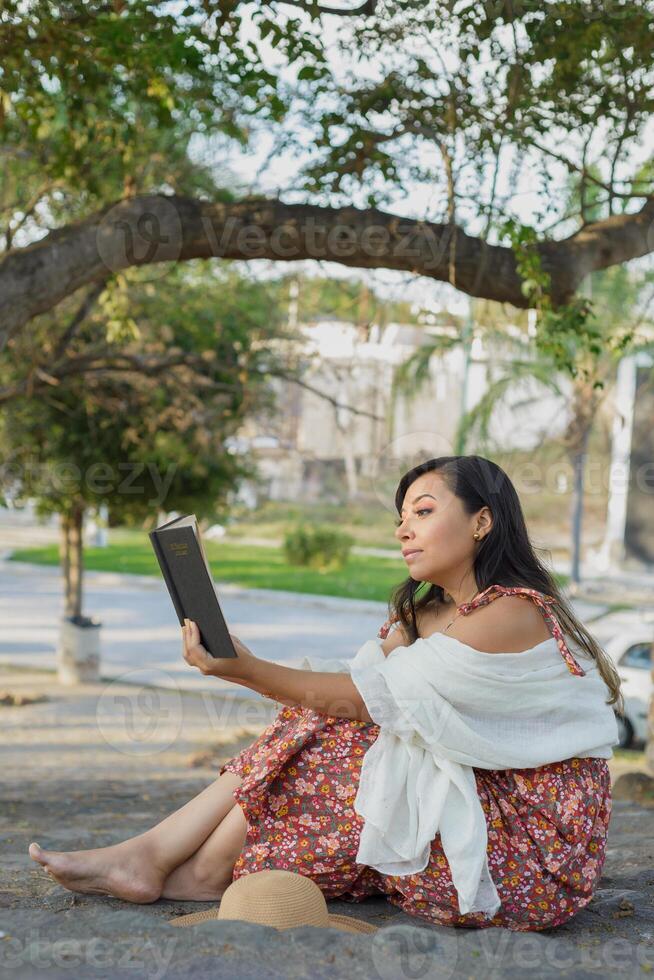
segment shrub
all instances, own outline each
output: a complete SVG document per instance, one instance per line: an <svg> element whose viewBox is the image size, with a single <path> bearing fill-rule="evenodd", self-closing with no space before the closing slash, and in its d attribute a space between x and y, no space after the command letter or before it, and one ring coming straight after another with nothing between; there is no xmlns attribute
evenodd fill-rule
<svg viewBox="0 0 654 980"><path fill-rule="evenodd" d="M350 535L324 526L305 527L298 526L286 531L284 542L284 551L286 559L290 565L307 566L322 571L326 571L344 568L354 539Z"/></svg>

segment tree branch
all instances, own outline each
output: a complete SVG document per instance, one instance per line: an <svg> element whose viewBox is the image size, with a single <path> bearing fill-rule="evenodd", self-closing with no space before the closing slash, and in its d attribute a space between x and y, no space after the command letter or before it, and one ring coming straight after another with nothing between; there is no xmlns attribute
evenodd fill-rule
<svg viewBox="0 0 654 980"><path fill-rule="evenodd" d="M359 409L345 403L339 401L326 393L303 381L295 376L286 374L280 370L266 370L265 373L275 377L278 377L295 384L304 389L309 391L329 403L336 409L340 408L348 411L355 415L369 418L375 421L384 421L384 418L367 411Z"/></svg>
<svg viewBox="0 0 654 980"><path fill-rule="evenodd" d="M90 351L75 357L70 357L48 372L40 365L32 369L26 378L14 385L0 389L0 405L23 395L30 397L57 386L64 380L79 375L103 372L115 372L127 374L137 372L141 375L154 376L172 367L183 366L199 366L206 369L206 364L200 356L182 353L160 358L155 358L119 351L110 356L107 347ZM212 382L216 390L233 390L235 386L224 383Z"/></svg>
<svg viewBox="0 0 654 980"><path fill-rule="evenodd" d="M311 2L311 0L278 0L276 1L291 6L298 7L310 13L315 12L322 14L328 14L342 16L355 16L359 14L369 16L374 13L376 5L376 0L367 0L358 7L354 8L324 7L320 4Z"/></svg>
<svg viewBox="0 0 654 980"><path fill-rule="evenodd" d="M17 384L0 390L0 405L25 395L32 397L59 385L64 379L79 375L105 372L130 374L136 372L140 375L154 376L172 367L180 366L206 368L206 363L200 355L184 353L175 354L159 359L126 352L117 352L112 356L107 356L107 347L68 359L58 369L47 372L40 366L35 367L25 379ZM342 408L356 415L370 418L376 421L384 421L380 416L341 402L299 378L280 369L263 368L260 373L265 376L280 378L311 392L336 408ZM238 386L225 382L220 382L207 378L207 387L213 391L233 391Z"/></svg>
<svg viewBox="0 0 654 980"><path fill-rule="evenodd" d="M82 221L57 229L24 249L15 249L0 259L0 350L11 335L35 316L53 309L57 303L86 284L102 282L111 274L131 266L211 257L244 260L266 259L285 263L309 259L336 262L352 268L393 269L445 282L450 281L450 256L454 240L456 286L467 294L526 308L530 304L522 292L514 253L509 246L491 244L470 235L457 226L405 218L375 209L339 208L284 203L277 199L252 198L226 203L154 194L136 196L109 206ZM553 304L568 302L587 273L639 257L654 251L654 199L648 199L639 213L615 215L584 227L563 241L542 241L538 246L543 268L551 276ZM484 252L486 262L482 276L478 274Z"/></svg>
<svg viewBox="0 0 654 980"><path fill-rule="evenodd" d="M95 283L85 296L68 326L58 341L52 355L55 365L65 353L72 338L91 310L101 295L105 288L109 277Z"/></svg>
<svg viewBox="0 0 654 980"><path fill-rule="evenodd" d="M641 199L652 197L648 192L626 191L618 191L612 183L608 184L592 174L583 166L577 165L563 154L545 146L532 137L528 137L527 140L530 146L564 165L570 173L577 173L585 179L604 190L613 198L621 198L626 200L636 198ZM630 183L624 179L615 183Z"/></svg>
<svg viewBox="0 0 654 980"><path fill-rule="evenodd" d="M16 204L12 206L11 211L21 211L21 216L13 227L9 220L5 233L5 246L6 250L10 250L15 235L33 214L43 198L57 188L63 186L63 180L60 179L52 181L46 181L33 195L24 206Z"/></svg>

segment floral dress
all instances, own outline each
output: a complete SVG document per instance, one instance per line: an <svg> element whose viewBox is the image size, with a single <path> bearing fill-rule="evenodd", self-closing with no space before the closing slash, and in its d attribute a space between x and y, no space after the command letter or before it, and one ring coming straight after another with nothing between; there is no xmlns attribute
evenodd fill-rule
<svg viewBox="0 0 654 980"><path fill-rule="evenodd" d="M456 892L438 833L433 840L429 862L422 872L405 876L387 875L355 862L363 820L353 809L363 757L380 732L376 724L324 715L300 706L283 708L256 741L220 768L243 777L233 794L248 822L246 841L233 869L233 880L256 871L273 868L289 870L313 879L326 897L356 902L370 895L386 894L388 901L409 914L438 924L472 928L501 927L523 932L546 929L564 923L590 902L604 864L611 805L610 777L606 758L572 758L531 769L491 770L474 768L478 794L486 819L488 865L502 904L492 919L480 913L460 914ZM578 675L584 672L567 647L562 630L547 607L555 600L528 588L492 586L459 609L463 614L504 594L519 595L538 604L570 670ZM386 622L378 634L385 637L391 624Z"/></svg>

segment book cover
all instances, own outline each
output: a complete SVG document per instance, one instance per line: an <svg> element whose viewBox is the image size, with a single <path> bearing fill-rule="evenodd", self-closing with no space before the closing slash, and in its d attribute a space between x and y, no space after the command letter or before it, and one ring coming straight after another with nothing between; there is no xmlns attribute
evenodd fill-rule
<svg viewBox="0 0 654 980"><path fill-rule="evenodd" d="M181 626L185 617L197 623L202 644L213 657L237 657L217 598L209 567L200 539L198 526L194 515L187 515L167 523L149 533L150 539Z"/></svg>

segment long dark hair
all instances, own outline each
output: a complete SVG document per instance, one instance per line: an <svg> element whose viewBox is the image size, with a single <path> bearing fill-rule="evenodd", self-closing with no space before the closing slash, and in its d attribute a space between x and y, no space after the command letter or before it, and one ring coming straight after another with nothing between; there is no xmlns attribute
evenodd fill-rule
<svg viewBox="0 0 654 980"><path fill-rule="evenodd" d="M465 512L472 515L487 505L493 517L492 529L479 541L473 561L473 570L476 584L480 592L493 585L531 588L556 600L550 607L565 635L575 641L581 651L597 662L600 673L612 695L606 704L615 704L619 713L624 710L618 671L609 657L576 616L550 573L538 557L530 540L520 501L514 486L505 471L492 460L476 455L446 456L430 459L414 467L402 476L395 495L395 506L400 516L407 489L419 476L436 470L449 489L461 502ZM396 588L389 601L389 616L399 622L410 643L419 638L416 612L428 608L436 612L445 601L444 588L433 584L423 591L425 584L409 577Z"/></svg>

